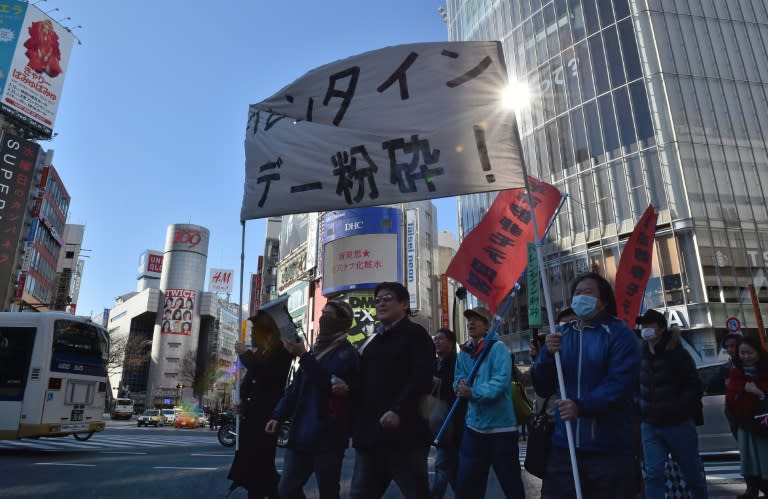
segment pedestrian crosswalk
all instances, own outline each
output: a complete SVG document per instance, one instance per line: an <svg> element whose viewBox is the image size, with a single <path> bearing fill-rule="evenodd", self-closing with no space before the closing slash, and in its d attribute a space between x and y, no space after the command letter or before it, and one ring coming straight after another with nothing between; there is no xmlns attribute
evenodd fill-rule
<svg viewBox="0 0 768 499"><path fill-rule="evenodd" d="M129 434L110 434L96 433L88 441L78 441L71 437L14 440L0 441L0 452L9 451L59 451L121 449L175 447L185 447L205 445L219 445L214 435L186 435L179 437L169 434L146 434L140 435L135 433Z"/></svg>
<svg viewBox="0 0 768 499"><path fill-rule="evenodd" d="M731 481L743 481L739 460L729 460L725 461L706 461L703 463L707 482L712 483ZM527 445L521 444L519 448L519 458L522 467L525 460Z"/></svg>

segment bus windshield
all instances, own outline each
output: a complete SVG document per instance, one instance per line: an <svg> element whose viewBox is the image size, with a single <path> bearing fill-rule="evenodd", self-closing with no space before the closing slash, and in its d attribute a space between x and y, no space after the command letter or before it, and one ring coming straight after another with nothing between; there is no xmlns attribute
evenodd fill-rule
<svg viewBox="0 0 768 499"><path fill-rule="evenodd" d="M51 370L59 371L79 372L83 374L101 375L106 371L109 349L109 339L104 331L92 324L68 320L55 320L52 343L52 357Z"/></svg>

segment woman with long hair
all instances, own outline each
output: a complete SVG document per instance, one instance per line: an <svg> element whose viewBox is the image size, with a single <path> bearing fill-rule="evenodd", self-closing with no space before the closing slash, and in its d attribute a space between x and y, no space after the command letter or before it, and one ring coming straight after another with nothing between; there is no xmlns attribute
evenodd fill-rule
<svg viewBox="0 0 768 499"><path fill-rule="evenodd" d="M227 477L232 481L230 491L241 486L248 490L248 499L279 498L278 485L280 477L275 467L276 445L276 436L264 434L263 429L284 390L293 356L284 349L279 332L256 326L260 323L260 315L265 313L261 311L249 319L254 323L252 335L252 347L237 343L236 348L241 363L247 370L240 386L240 402L238 408L241 418L239 429L239 446Z"/></svg>
<svg viewBox="0 0 768 499"><path fill-rule="evenodd" d="M768 493L768 434L760 434L755 418L755 412L764 402L768 393L768 354L756 337L743 337L738 345L738 356L734 361L734 366L730 373L726 396L726 407L738 425L738 443L741 459L741 470L747 486L746 492L737 497L741 499L757 499L759 492Z"/></svg>

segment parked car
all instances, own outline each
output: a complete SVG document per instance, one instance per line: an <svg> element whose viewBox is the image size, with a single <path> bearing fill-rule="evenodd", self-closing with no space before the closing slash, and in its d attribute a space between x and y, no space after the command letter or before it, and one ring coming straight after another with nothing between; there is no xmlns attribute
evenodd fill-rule
<svg viewBox="0 0 768 499"><path fill-rule="evenodd" d="M208 417L206 414L202 413L203 414L198 414L198 422L201 427L204 427L208 425L209 421Z"/></svg>
<svg viewBox="0 0 768 499"><path fill-rule="evenodd" d="M177 428L196 428L200 426L199 415L193 412L182 412L176 415L175 420L174 426Z"/></svg>
<svg viewBox="0 0 768 499"><path fill-rule="evenodd" d="M170 425L174 425L176 417L181 411L180 409L162 409L161 411L164 418L164 423Z"/></svg>
<svg viewBox="0 0 768 499"><path fill-rule="evenodd" d="M164 424L164 418L160 410L156 409L148 409L143 412L137 419L137 427L145 426L149 426L162 427Z"/></svg>

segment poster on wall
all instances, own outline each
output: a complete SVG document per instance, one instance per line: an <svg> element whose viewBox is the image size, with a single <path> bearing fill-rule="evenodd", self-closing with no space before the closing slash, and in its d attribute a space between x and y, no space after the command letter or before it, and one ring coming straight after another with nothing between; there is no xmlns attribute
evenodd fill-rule
<svg viewBox="0 0 768 499"><path fill-rule="evenodd" d="M352 292L347 295L347 300L353 310L354 318L353 323L348 332L347 340L358 348L363 345L370 336L374 334L376 319L376 312L373 293L369 292Z"/></svg>
<svg viewBox="0 0 768 499"><path fill-rule="evenodd" d="M169 289L164 292L165 300L163 310L163 318L161 324L161 334L191 335L192 329L192 323L196 300L196 292L191 290L181 289Z"/></svg>

